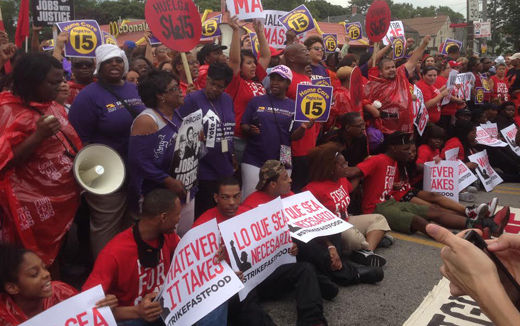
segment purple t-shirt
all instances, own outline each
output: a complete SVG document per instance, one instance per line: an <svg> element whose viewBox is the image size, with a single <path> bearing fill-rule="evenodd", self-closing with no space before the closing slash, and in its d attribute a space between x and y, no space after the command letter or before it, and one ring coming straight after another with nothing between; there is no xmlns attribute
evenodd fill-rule
<svg viewBox="0 0 520 326"><path fill-rule="evenodd" d="M168 123L163 127L153 134L145 135L130 136L129 140L128 159L127 167L129 180L128 191L128 202L131 209L137 211L139 199L141 195L145 195L151 190L164 187L163 180L172 175L171 170L173 165L175 141L178 130L182 123L182 119L176 111L172 120L172 124Z"/></svg>
<svg viewBox="0 0 520 326"><path fill-rule="evenodd" d="M268 160L280 160L280 149L281 145L291 146L291 133L300 126L300 123L293 121L295 104L292 99L286 98L282 100L270 95L263 95L255 97L249 102L241 122L243 124L252 124L258 126L260 130L260 134L256 136L251 136L247 138L247 143L243 157L243 162L249 164L260 167Z"/></svg>
<svg viewBox="0 0 520 326"><path fill-rule="evenodd" d="M312 79L318 79L326 77L329 77L329 75L325 67L321 64L315 65L311 64L312 73L311 78Z"/></svg>
<svg viewBox="0 0 520 326"><path fill-rule="evenodd" d="M90 84L80 91L73 102L69 112L69 120L79 135L83 143L98 143L107 145L117 151L126 163L129 136L133 118L124 105L117 100L115 96L111 94L96 82ZM125 82L125 84L120 86L111 86L113 90L120 98L125 99L128 105L134 110L136 115L143 111L145 107L139 96L135 85L130 83Z"/></svg>
<svg viewBox="0 0 520 326"><path fill-rule="evenodd" d="M203 121L204 133L206 137L206 154L200 159L198 176L200 180L218 180L222 178L232 176L234 172L232 160L233 146L233 139L235 123L235 115L233 109L233 102L231 98L227 93L224 93L217 99L210 102L202 90L190 93L185 97L183 106L178 110L183 118L201 108L203 115ZM227 151L225 151L226 145L222 145L223 139L227 146Z"/></svg>

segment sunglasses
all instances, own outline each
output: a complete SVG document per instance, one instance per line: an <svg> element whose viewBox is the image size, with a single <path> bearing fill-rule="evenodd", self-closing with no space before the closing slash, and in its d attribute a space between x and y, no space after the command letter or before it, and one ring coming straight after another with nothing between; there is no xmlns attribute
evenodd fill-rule
<svg viewBox="0 0 520 326"><path fill-rule="evenodd" d="M94 64L93 62L75 62L74 64L73 62L73 67L77 69L84 68L91 68L95 65Z"/></svg>

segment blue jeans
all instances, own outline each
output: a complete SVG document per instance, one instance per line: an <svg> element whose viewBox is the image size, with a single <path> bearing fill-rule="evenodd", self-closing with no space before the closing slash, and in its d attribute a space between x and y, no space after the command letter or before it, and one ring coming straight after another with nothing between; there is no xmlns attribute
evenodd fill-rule
<svg viewBox="0 0 520 326"><path fill-rule="evenodd" d="M227 324L228 302L228 301L224 302L224 303L217 307L212 311L196 323L196 326L226 326Z"/></svg>

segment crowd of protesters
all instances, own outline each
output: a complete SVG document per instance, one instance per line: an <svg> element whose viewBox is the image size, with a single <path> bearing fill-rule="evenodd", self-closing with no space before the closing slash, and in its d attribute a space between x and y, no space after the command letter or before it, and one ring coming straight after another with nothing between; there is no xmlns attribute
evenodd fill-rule
<svg viewBox="0 0 520 326"><path fill-rule="evenodd" d="M74 223L85 284L73 284L84 291L100 283L108 296L97 305L110 306L119 325L161 325L161 305L154 299L163 283L177 243L190 228L216 218L219 223L278 198L309 190L327 209L354 226L343 233L313 239L307 243L294 240L290 254L297 256L297 263L282 265L241 302L235 296L201 319L196 325L271 325L275 323L259 304L260 299L276 297L294 288L299 325L327 325L322 299L333 300L342 286L383 281L386 259L375 252L379 248L392 246L394 240L387 231L428 234L453 248L464 245L431 223L458 230L477 228L487 237L497 237L495 251L509 250L501 236L510 214L507 209L496 211L497 199L482 204L474 203L473 193L483 187L478 181L460 193L467 206L421 188L425 162L443 160L448 149L459 148L458 156L472 171L478 167L467 156L487 148L492 166L505 181L520 181L520 157L510 148L487 147L476 142L476 126L487 121L497 123L499 130L520 123L520 53L496 57L463 56L456 45L450 47L446 56L425 53L431 37L426 36L416 48L409 47L405 59L392 60L390 45L375 51L370 47L360 56L345 48L326 56L322 38L313 35L301 42L289 32L284 50L269 48L261 21L252 23L259 41L256 56L236 17L229 20L233 33L230 46L204 42L187 55L189 72L183 64L180 54L162 45L152 47L145 32L146 43L139 46L129 40L121 47L104 43L95 50L96 58L65 58L62 53L69 35L60 33L53 51L23 54L3 34L0 40L0 64L2 68L0 108L0 325L15 326L76 293L77 289L62 282L70 273L63 250ZM82 191L71 173L75 155L87 144L103 144L115 150L125 164L127 179L118 190L105 196ZM296 86L329 76L335 92L328 122L295 121ZM199 163L196 186L188 190L172 171L176 161L174 149L177 142L184 142L183 155L195 156ZM421 90L430 120L422 136L415 130L413 113L414 85ZM471 72L471 99L465 100L447 86L451 71ZM202 134L178 135L184 118L201 109L204 121ZM453 283L465 293L475 294L485 307L493 306L479 293L469 291L462 277ZM446 257L445 275L452 278L462 263ZM484 101L477 100L476 87L485 87ZM509 237L510 248L519 247ZM205 143L201 151L193 143ZM479 256L482 267L489 262ZM350 87L357 87L363 91L354 93ZM520 145L520 132L515 141Z"/></svg>

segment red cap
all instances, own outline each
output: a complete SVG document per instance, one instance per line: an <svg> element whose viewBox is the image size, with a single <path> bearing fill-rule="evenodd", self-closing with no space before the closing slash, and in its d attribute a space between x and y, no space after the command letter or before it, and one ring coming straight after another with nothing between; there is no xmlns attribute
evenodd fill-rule
<svg viewBox="0 0 520 326"><path fill-rule="evenodd" d="M455 68L461 66L462 64L463 63L459 63L453 60L451 60L448 62L451 68Z"/></svg>
<svg viewBox="0 0 520 326"><path fill-rule="evenodd" d="M284 49L276 49L270 46L269 49L270 49L271 57L275 56L279 56L279 55L283 54Z"/></svg>

